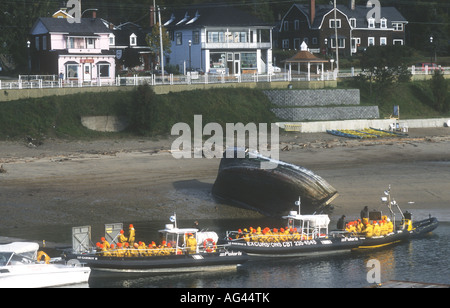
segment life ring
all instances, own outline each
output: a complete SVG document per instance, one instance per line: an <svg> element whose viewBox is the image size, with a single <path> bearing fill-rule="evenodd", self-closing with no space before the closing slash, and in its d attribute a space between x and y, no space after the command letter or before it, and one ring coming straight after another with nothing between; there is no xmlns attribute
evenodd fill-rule
<svg viewBox="0 0 450 308"><path fill-rule="evenodd" d="M213 239L209 238L203 242L203 246L206 252L211 253L216 251L216 244Z"/></svg>

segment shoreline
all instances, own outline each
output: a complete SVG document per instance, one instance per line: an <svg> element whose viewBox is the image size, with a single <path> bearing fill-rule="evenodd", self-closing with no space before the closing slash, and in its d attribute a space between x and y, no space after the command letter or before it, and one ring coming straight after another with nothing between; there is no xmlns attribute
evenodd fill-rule
<svg viewBox="0 0 450 308"><path fill-rule="evenodd" d="M253 211L217 202L210 193L217 174L220 159L174 159L169 151L173 138L156 140L137 139L81 141L48 140L38 147L29 146L24 142L0 142L0 166L5 171L0 173L1 229L61 225L84 225L122 221L164 220L174 211L184 219L221 219L260 218L264 216ZM308 168L322 177L338 190L340 196L333 202L333 216L358 214L364 204L378 205L381 194L391 183L394 195L405 211L408 202L414 200L413 210L422 211L439 209L450 210L450 189L450 128L435 128L431 129L410 129L410 138L374 140L352 140L323 133L280 133L280 160L296 164Z"/></svg>

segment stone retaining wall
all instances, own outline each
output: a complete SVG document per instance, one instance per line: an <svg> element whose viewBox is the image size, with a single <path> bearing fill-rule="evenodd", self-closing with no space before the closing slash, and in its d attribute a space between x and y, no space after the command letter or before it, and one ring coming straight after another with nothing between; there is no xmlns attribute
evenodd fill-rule
<svg viewBox="0 0 450 308"><path fill-rule="evenodd" d="M324 89L322 90L275 90L263 91L273 104L281 107L292 106L304 107L307 106L317 106L340 105L360 105L360 89Z"/></svg>

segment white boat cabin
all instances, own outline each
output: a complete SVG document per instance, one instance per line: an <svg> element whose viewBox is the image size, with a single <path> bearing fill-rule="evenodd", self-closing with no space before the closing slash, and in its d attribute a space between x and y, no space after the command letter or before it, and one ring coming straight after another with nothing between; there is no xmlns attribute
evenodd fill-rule
<svg viewBox="0 0 450 308"><path fill-rule="evenodd" d="M328 226L330 222L328 215L302 215L295 211L290 211L288 216L281 217L288 220L288 227L293 229L296 228L298 233L302 235L302 238L313 239L327 237L328 235Z"/></svg>

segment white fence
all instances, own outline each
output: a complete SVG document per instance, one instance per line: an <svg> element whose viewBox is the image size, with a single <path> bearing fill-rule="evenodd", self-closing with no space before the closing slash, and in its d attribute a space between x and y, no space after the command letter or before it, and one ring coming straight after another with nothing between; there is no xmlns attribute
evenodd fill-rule
<svg viewBox="0 0 450 308"><path fill-rule="evenodd" d="M160 75L153 75L145 77L141 77L136 75L132 77L117 77L114 82L98 81L84 82L77 80L70 81L59 79L57 75L20 75L18 80L10 81L0 80L0 90L29 89L83 87L122 86L135 86L144 84L148 84L153 86L162 85L176 85L207 84L244 83L300 81L308 81L308 76L304 71L300 74L286 72L266 75L251 74L233 75L218 75L208 74L202 75L194 73L186 75L176 75L170 74L163 77ZM352 68L351 70L342 70L338 72L327 71L322 74L311 74L310 81L324 80L335 80L338 78L346 78L353 77L359 74L361 70ZM434 73L433 69L413 67L409 68L413 75L429 75ZM450 67L439 67L444 73L450 75Z"/></svg>

